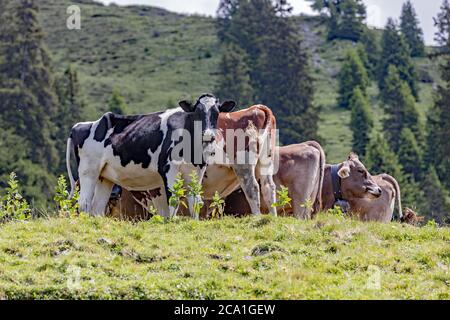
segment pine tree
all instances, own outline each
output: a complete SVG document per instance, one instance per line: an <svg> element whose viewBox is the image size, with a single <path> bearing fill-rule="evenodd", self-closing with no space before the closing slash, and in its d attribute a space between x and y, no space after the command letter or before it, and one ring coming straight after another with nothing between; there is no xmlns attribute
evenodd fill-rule
<svg viewBox="0 0 450 320"><path fill-rule="evenodd" d="M220 41L223 42L225 41L228 33L231 22L231 18L237 10L239 4L239 0L220 0L219 6L217 12L217 22L218 36Z"/></svg>
<svg viewBox="0 0 450 320"><path fill-rule="evenodd" d="M257 71L254 75L255 86L253 86L256 94L260 101L273 109L277 117L278 126L283 129L280 133L280 137L283 144L290 144L310 139L317 139L318 121L318 111L313 103L314 89L309 62L309 57L295 26L290 19L272 14L271 32L266 37L261 55L256 66Z"/></svg>
<svg viewBox="0 0 450 320"><path fill-rule="evenodd" d="M449 29L450 25L450 7L448 1L444 1L441 12L435 20L435 24L439 27L436 36L442 48L441 53L443 62L440 67L442 82L437 91L433 107L429 110L427 122L427 151L426 160L427 164L434 167L443 185L450 190L450 141L449 137L450 127L450 51L449 47L450 43Z"/></svg>
<svg viewBox="0 0 450 320"><path fill-rule="evenodd" d="M429 218L434 220L440 223L450 223L450 196L446 189L441 183L434 167L432 165L428 170L422 183L422 189L425 195L427 208L424 212Z"/></svg>
<svg viewBox="0 0 450 320"><path fill-rule="evenodd" d="M59 151L59 154L64 154L66 146L66 139L68 138L71 127L82 120L82 116L85 106L80 90L80 86L78 78L78 74L74 66L69 66L62 75L58 76L55 82L56 93L57 93L59 104L59 112L53 116L53 123L58 127L56 138ZM63 172L65 167L65 158L62 156L60 163L58 172Z"/></svg>
<svg viewBox="0 0 450 320"><path fill-rule="evenodd" d="M415 136L417 141L422 144L424 140L422 127L420 123L419 114L415 105L415 102L408 85L400 79L400 76L397 68L391 65L389 67L387 76L385 80L385 85L384 92L382 92L384 108L387 118L383 123L383 128L387 135L391 148L396 152L398 152L400 145L399 139L402 129L406 127L411 129Z"/></svg>
<svg viewBox="0 0 450 320"><path fill-rule="evenodd" d="M10 159L0 159L0 175L5 175L13 171L17 172L25 194L28 200L39 206L44 206L51 195L52 189L56 180L54 174L59 163L55 140L56 127L52 121L51 117L59 112L50 65L50 58L43 42L43 35L37 17L38 8L33 0L7 1L3 0L0 4L1 10L0 29L0 124L2 131L0 139L2 143L1 150L5 150Z"/></svg>
<svg viewBox="0 0 450 320"><path fill-rule="evenodd" d="M415 10L410 0L407 0L403 5L402 9L401 18L400 29L404 37L406 42L409 46L411 50L412 57L421 57L425 56L425 48L423 32L418 23L420 23Z"/></svg>
<svg viewBox="0 0 450 320"><path fill-rule="evenodd" d="M298 33L298 29L289 17L291 7L286 0L252 0L250 1L239 1L238 5L230 18L230 22L223 43L232 43L246 53L241 60L245 62L249 68L250 84L253 89L253 98L259 102L268 105L275 113L280 127L282 127L281 136L283 143L296 143L300 140L317 138L318 111L313 102L314 91L310 68L308 61L309 57ZM248 94L244 92L237 96ZM245 69L243 75L245 81ZM230 75L222 75L226 78Z"/></svg>
<svg viewBox="0 0 450 320"><path fill-rule="evenodd" d="M402 166L405 173L409 175L415 179L415 181L420 181L421 177L422 164L423 156L422 152L417 142L413 132L408 128L403 128L401 132L400 139L400 145L398 155L399 161Z"/></svg>
<svg viewBox="0 0 450 320"><path fill-rule="evenodd" d="M225 43L222 58L219 69L222 76L220 78L218 88L216 91L218 96L224 98L233 98L240 107L248 107L252 103L253 93L253 89L251 85L250 72L246 62L246 52L234 44L231 43L226 45Z"/></svg>
<svg viewBox="0 0 450 320"><path fill-rule="evenodd" d="M117 114L121 115L126 114L127 106L125 100L118 90L114 89L112 94L108 102L108 109L107 111Z"/></svg>
<svg viewBox="0 0 450 320"><path fill-rule="evenodd" d="M361 93L366 94L366 90L369 84L367 72L356 50L352 49L348 51L348 52L344 63L338 76L339 82L339 87L338 91L339 95L338 100L338 105L343 108L349 108L350 100L353 94L353 90L357 87L361 88Z"/></svg>
<svg viewBox="0 0 450 320"><path fill-rule="evenodd" d="M377 37L377 33L373 30L367 28L362 39L362 41L368 61L368 65L365 66L371 79L376 79L377 75L377 70L381 54L381 48L379 38Z"/></svg>
<svg viewBox="0 0 450 320"><path fill-rule="evenodd" d="M434 18L434 22L435 26L438 30L435 35L435 39L437 43L441 46L441 50L443 53L450 54L450 39L449 35L450 31L450 5L448 0L444 0L442 5L441 10L436 18Z"/></svg>
<svg viewBox="0 0 450 320"><path fill-rule="evenodd" d="M401 79L407 83L410 88L411 92L417 101L418 95L417 77L414 65L410 56L410 50L403 37L398 31L394 20L390 18L388 21L382 36L382 52L379 65L378 84L381 92L385 91L386 79L391 65L395 66L398 70Z"/></svg>
<svg viewBox="0 0 450 320"><path fill-rule="evenodd" d="M366 18L366 8L362 0L314 0L313 9L320 12L325 11L329 14L328 27L328 32L327 36L328 40L341 39L345 39L357 42L362 38L365 28L364 21Z"/></svg>
<svg viewBox="0 0 450 320"><path fill-rule="evenodd" d="M386 140L381 134L377 134L371 141L367 149L367 153L365 159L365 165L371 174L377 174L386 173L392 175L398 182L401 188L401 193L403 205L412 208L418 208L423 212L425 201L424 195L419 185L409 176L404 173L401 164L400 164L396 155L390 148Z"/></svg>
<svg viewBox="0 0 450 320"><path fill-rule="evenodd" d="M32 161L41 165L51 172L58 161L58 155L56 151L55 142L52 138L55 134L54 127L51 122L50 115L55 114L57 110L57 100L53 90L53 82L50 67L50 59L43 42L43 35L37 17L38 9L34 0L22 0L15 2L6 2L6 9L10 15L10 19L4 19L1 26L3 42L0 53L0 116L4 119L8 119L8 126L14 129L15 133L26 138L33 146L29 151L29 156Z"/></svg>
<svg viewBox="0 0 450 320"><path fill-rule="evenodd" d="M373 120L370 111L369 105L366 97L362 92L360 88L356 87L353 94L351 101L350 99L351 117L351 127L353 134L353 150L359 155L363 158L365 158L367 145L369 144L371 132L373 127Z"/></svg>

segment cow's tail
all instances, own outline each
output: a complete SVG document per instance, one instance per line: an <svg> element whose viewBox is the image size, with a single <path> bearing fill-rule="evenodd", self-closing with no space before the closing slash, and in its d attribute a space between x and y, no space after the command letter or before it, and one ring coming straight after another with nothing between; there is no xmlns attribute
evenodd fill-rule
<svg viewBox="0 0 450 320"><path fill-rule="evenodd" d="M326 158L325 153L322 147L318 142L314 141L307 141L306 144L318 150L320 154L319 176L318 183L318 189L316 197L313 204L313 215L315 215L319 213L322 208L322 192L324 179L326 162Z"/></svg>
<svg viewBox="0 0 450 320"><path fill-rule="evenodd" d="M74 148L72 138L69 137L67 141L66 158L66 165L71 188L70 196L68 197L72 198L73 197L75 193L76 183L74 178L73 175L71 167L71 155Z"/></svg>
<svg viewBox="0 0 450 320"><path fill-rule="evenodd" d="M401 192L400 187L396 179L391 176L387 174L383 174L382 176L383 180L384 180L390 183L394 186L397 199L398 207L398 217L401 222L403 219L403 213L401 197Z"/></svg>

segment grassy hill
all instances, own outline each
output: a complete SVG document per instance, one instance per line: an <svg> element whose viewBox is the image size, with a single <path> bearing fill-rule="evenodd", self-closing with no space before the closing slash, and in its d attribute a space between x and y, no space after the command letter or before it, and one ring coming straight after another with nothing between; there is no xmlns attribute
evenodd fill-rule
<svg viewBox="0 0 450 320"><path fill-rule="evenodd" d="M151 221L134 224L106 219L87 218L38 220L0 225L0 299L68 299L72 298L95 299L449 299L450 229L431 226L418 228L407 225L363 223L333 215L320 215L317 220L305 222L288 218L275 219L270 217L220 220L203 222L179 219L166 223Z"/></svg>
<svg viewBox="0 0 450 320"><path fill-rule="evenodd" d="M197 96L204 92L214 92L218 78L218 64L221 57L213 18L175 14L159 8L143 6L118 7L113 5L105 6L90 0L68 1L38 0L41 8L41 20L47 35L47 43L52 53L57 70L61 71L70 64L75 64L79 71L83 90L87 97L88 107L86 114L87 119L95 119L106 110L106 103L114 87L118 89L125 97L129 105L128 113L145 113L172 107L182 98ZM337 74L346 51L352 44L346 41L336 41L329 43L325 41L325 26L319 17L296 17L298 25L304 36L306 45L311 53L314 76L317 80L316 103L322 107L320 129L321 141L326 149L329 162L341 162L351 150L350 112L336 108ZM428 79L428 83L421 83L421 100L419 107L423 116L432 102L432 84L429 79L438 80L436 66L426 59L420 59L415 62L423 78ZM67 30L66 25L66 8L71 4L78 4L81 8L82 30ZM373 109L379 124L383 114L376 102L377 89L374 83L370 91Z"/></svg>

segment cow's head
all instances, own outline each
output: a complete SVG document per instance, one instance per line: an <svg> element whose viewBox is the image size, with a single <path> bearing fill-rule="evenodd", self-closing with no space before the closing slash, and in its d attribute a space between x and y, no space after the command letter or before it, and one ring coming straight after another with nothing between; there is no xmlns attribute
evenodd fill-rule
<svg viewBox="0 0 450 320"><path fill-rule="evenodd" d="M180 107L186 112L193 114L193 119L201 122L203 142L205 144L209 144L214 142L216 137L215 132L217 128L217 124L219 113L223 112L227 113L233 111L237 104L233 101L226 101L220 104L219 101L214 95L210 94L205 94L200 96L195 104L193 104L187 101L183 101L179 102Z"/></svg>
<svg viewBox="0 0 450 320"><path fill-rule="evenodd" d="M375 182L369 172L361 162L356 154L352 153L349 156L347 161L343 162L339 171L338 174L341 179L341 188L344 199L349 200L356 198L377 198L381 196L382 190Z"/></svg>

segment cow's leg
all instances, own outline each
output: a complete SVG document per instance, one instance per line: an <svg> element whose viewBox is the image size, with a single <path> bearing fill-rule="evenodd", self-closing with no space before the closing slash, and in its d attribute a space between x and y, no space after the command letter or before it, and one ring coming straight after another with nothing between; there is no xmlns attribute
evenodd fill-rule
<svg viewBox="0 0 450 320"><path fill-rule="evenodd" d="M84 175L80 175L79 179L80 181L80 188L79 203L80 211L85 213L92 214L93 214L91 205L94 197L95 188L98 180L98 178Z"/></svg>
<svg viewBox="0 0 450 320"><path fill-rule="evenodd" d="M266 205L269 210L270 214L274 215L272 216L277 216L277 209L272 206L276 201L276 186L274 182L273 177L272 175L264 175L260 177L261 187L261 192Z"/></svg>
<svg viewBox="0 0 450 320"><path fill-rule="evenodd" d="M233 168L236 174L239 181L241 187L245 194L252 211L252 215L261 215L260 204L261 204L260 199L260 189L257 180L255 176L255 165L234 165Z"/></svg>
<svg viewBox="0 0 450 320"><path fill-rule="evenodd" d="M109 201L114 184L106 179L101 179L96 183L94 195L92 202L92 214L95 216L104 216L106 212L106 208Z"/></svg>
<svg viewBox="0 0 450 320"><path fill-rule="evenodd" d="M300 188L294 187L290 192L293 200L292 203L294 214L296 218L306 220L310 219L312 214L312 207L315 196L313 198L315 185L311 183L307 183L308 186L298 187ZM308 179L304 181L316 181Z"/></svg>
<svg viewBox="0 0 450 320"><path fill-rule="evenodd" d="M161 195L153 198L152 199L153 204L158 213L158 214L167 219L170 218L170 213L168 203L168 201L164 192Z"/></svg>
<svg viewBox="0 0 450 320"><path fill-rule="evenodd" d="M170 218L175 217L179 206L175 207L170 206L170 199L172 196L172 192L169 190L173 190L173 188L177 179L177 176L179 172L179 166L177 165L171 165L167 173L164 174L164 188L166 196L166 204L168 208L169 215L165 218Z"/></svg>

